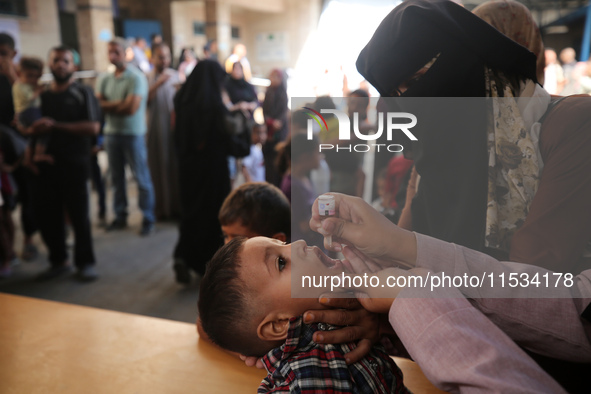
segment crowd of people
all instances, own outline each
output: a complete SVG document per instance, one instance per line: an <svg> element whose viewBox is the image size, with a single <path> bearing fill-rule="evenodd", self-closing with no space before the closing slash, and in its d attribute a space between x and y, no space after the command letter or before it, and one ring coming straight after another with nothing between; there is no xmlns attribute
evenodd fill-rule
<svg viewBox="0 0 591 394"><path fill-rule="evenodd" d="M197 60L191 48L185 48L176 69L172 68L171 50L159 35L152 35L150 47L142 37L132 40L115 38L108 43L107 55L112 69L97 76L94 88L75 79L74 72L78 69L80 58L76 51L63 45L50 49L47 66L54 80L44 87L40 81L45 65L42 59L24 56L15 64L16 51L14 39L8 33L0 33L2 101L2 204L0 258L2 278L9 277L18 258L31 261L39 255L32 236L39 232L49 252L50 267L38 275L38 280L47 280L72 272L72 262L81 281L93 281L99 277L95 267L87 183L90 178L98 193L98 224L108 232L127 229L128 205L126 168L130 169L138 188L138 205L142 213L141 236L154 234L156 221L180 220L180 237L174 253L174 268L178 282L189 283L192 270L202 276L206 263L222 243L222 235L217 213L235 178L234 188L245 182L265 181L265 163L274 162L274 156L265 160L263 153L275 155L274 147L287 137L288 104L284 72L273 70L267 100L259 102L258 91L247 81L251 74L244 45L238 45L223 67L217 62L217 43L212 39L204 48L205 58ZM107 223L105 179L96 157L102 149L106 152L113 205L113 220ZM19 257L14 244L15 228L11 213L19 204L24 244ZM73 262L69 257L66 239L69 228L74 234ZM262 105L266 118L263 124L255 124L253 112ZM194 237L206 233L208 249L195 247ZM233 135L226 133L228 118L233 122ZM205 212L210 216L203 220L200 216Z"/></svg>
<svg viewBox="0 0 591 394"><path fill-rule="evenodd" d="M17 181L25 243L22 255L35 254L30 238L38 228L49 251L50 267L38 277L47 280L71 271L65 240L66 223L75 231L74 261L79 280L97 279L90 224L87 182L97 163L91 156L103 147L107 152L113 192L113 221L105 227L108 232L127 228L126 166L132 168L143 218L140 235L150 236L158 220L179 219L179 239L175 248L173 268L177 282L187 284L201 279L198 328L201 337L269 371L258 392L268 392L305 387L319 391L336 386L363 392L406 392L399 370L377 342L391 345L401 341L407 351L439 388L456 392L484 389L501 392L585 392L591 352L591 288L587 247L591 238L591 142L589 114L591 99L584 93L586 66L575 61L572 48L561 51L562 66L545 46L528 8L512 0L489 1L471 12L449 0L408 0L391 11L357 59L358 70L384 98L491 98L494 110L472 118L431 108L451 123L451 132L437 135L442 119L426 119L411 150L382 152L375 156L372 182L366 182L364 153L345 148L335 115L336 103L326 95L289 112L285 73L274 69L263 101L249 81L253 74L243 44L221 65L215 41L207 43L201 60L188 49L182 53L177 71L171 68L171 50L163 41L153 40L147 66L145 42L129 50L127 41L115 38L108 45L108 57L115 70L100 76L94 89L74 81L75 53L63 45L52 49L47 64L55 80L46 89L39 89L40 63L24 56L18 69L12 62L15 41L0 33L0 93L11 114L2 109L0 242L1 276L9 277L14 257L12 211L16 203L10 177ZM572 275L573 286L555 286L561 297L548 302L535 298L486 298L462 289L449 289L428 296L420 289L375 288L355 292L358 302L333 299L311 291L302 299L291 298L292 260L311 272L328 275L339 269L350 274L372 273L382 278L440 271L545 274L556 272ZM368 90L346 91L346 113L352 121L350 146L377 129L385 120L370 113L394 111L388 99L372 107ZM320 217L317 196L335 191L337 217ZM367 184L373 185L374 209L360 199ZM265 123L256 124L254 113L261 106ZM326 114L315 128L310 114ZM337 148L321 155L320 144ZM379 331L380 319L394 330ZM309 245L320 245L335 260Z"/></svg>

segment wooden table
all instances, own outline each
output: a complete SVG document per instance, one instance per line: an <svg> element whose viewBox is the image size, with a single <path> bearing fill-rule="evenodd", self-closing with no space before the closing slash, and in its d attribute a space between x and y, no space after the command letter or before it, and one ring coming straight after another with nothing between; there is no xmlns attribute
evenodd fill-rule
<svg viewBox="0 0 591 394"><path fill-rule="evenodd" d="M62 394L101 393L110 394L145 393L254 393L264 375L264 371L246 367L241 361L198 339L195 326L191 324L36 299L0 293L0 394L58 393ZM438 392L424 377L417 365L407 360L395 359L404 372L406 385L416 393Z"/></svg>

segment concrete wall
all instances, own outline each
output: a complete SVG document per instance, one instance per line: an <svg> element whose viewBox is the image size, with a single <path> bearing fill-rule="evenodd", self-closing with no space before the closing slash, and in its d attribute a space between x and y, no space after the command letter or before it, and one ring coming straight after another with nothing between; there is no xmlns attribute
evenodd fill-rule
<svg viewBox="0 0 591 394"><path fill-rule="evenodd" d="M171 12L170 1L166 0L119 0L119 8L121 12L121 16L127 19L144 19L157 20L161 22L163 38L166 42L170 43L172 39Z"/></svg>
<svg viewBox="0 0 591 394"><path fill-rule="evenodd" d="M320 0L283 0L280 4L280 12L276 12L274 7L269 9L274 12L265 12L237 6L232 1L231 26L239 28L240 38L231 40L231 46L241 43L246 44L248 51L248 58L252 66L253 76L259 76L266 77L273 68L289 68L294 66L310 32L316 29L320 12ZM181 48L187 46L194 47L198 56L202 56L202 48L207 39L204 35L193 35L193 21L205 22L205 5L203 1L176 1L171 3L171 11L174 53L176 58L180 53ZM257 34L284 33L287 55L283 61L260 59L257 53Z"/></svg>
<svg viewBox="0 0 591 394"><path fill-rule="evenodd" d="M319 18L320 0L266 0L265 7L258 3L248 8L246 0L229 0L231 7L231 25L240 29L241 38L232 40L231 46L241 42L247 46L249 52L248 56L255 76L266 76L274 67L287 68L294 66L310 32L315 29ZM129 0L119 0L119 6L123 16L130 19L152 19L161 21L165 41L172 44L175 62L182 47L191 46L195 48L198 56L202 56L202 49L207 40L206 35L193 35L193 21L205 22L205 5L203 1ZM47 51L52 46L60 43L59 17L56 0L27 0L29 16L25 18L0 16L0 20L4 18L18 21L20 30L21 53L46 58ZM277 33L284 34L288 56L282 61L260 59L257 53L257 37L258 33ZM91 51L100 53L83 53L84 64L94 64L97 69L103 70L107 65L105 48L101 47ZM97 35L101 24L108 25L109 13L105 12L105 21L95 15L92 29L86 29ZM79 40L81 48L89 48L92 40L79 30ZM90 23L90 16L79 14L79 18L78 25ZM66 1L68 11L75 8L76 0ZM260 11L264 7L266 11Z"/></svg>
<svg viewBox="0 0 591 394"><path fill-rule="evenodd" d="M241 27L242 36L241 40L248 48L248 58L252 67L253 75L266 77L273 68L289 68L294 67L310 33L316 29L321 9L320 0L284 0L284 11L280 13L266 13L247 10L236 16L236 25ZM257 34L277 33L284 34L288 56L284 61L260 59L257 53Z"/></svg>
<svg viewBox="0 0 591 394"><path fill-rule="evenodd" d="M3 20L12 20L18 22L20 33L19 41L20 45L19 53L23 55L40 57L45 61L47 57L48 50L52 47L61 43L58 11L57 2L54 0L27 0L28 17L13 17L6 15L0 15L0 31Z"/></svg>
<svg viewBox="0 0 591 394"><path fill-rule="evenodd" d="M207 41L206 35L194 35L193 26L193 22L201 22L205 23L205 5L203 1L176 1L171 3L172 33L173 38L172 40L174 59L176 62L180 55L182 48L187 47L193 47L198 57L202 57L203 53L202 49Z"/></svg>

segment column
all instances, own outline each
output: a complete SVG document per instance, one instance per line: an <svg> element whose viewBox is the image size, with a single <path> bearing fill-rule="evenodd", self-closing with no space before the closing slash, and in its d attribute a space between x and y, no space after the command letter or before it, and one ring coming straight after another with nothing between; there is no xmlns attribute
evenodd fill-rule
<svg viewBox="0 0 591 394"><path fill-rule="evenodd" d="M217 39L219 55L218 56L219 60L222 65L227 57L231 54L232 49L231 44L231 5L222 1L210 0L206 0L205 3L206 27L206 35L208 40Z"/></svg>
<svg viewBox="0 0 591 394"><path fill-rule="evenodd" d="M105 71L109 64L107 49L109 38L113 36L114 27L113 22L112 0L76 0L77 10L77 23L79 38L79 42L82 67L85 70L95 70L99 72Z"/></svg>

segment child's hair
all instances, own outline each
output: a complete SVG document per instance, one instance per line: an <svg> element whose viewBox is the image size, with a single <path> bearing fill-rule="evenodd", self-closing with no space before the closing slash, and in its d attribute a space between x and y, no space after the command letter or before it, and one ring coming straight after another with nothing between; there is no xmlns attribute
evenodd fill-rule
<svg viewBox="0 0 591 394"><path fill-rule="evenodd" d="M253 304L255 294L246 287L240 278L241 261L240 257L246 237L236 237L219 249L207 265L205 274L200 285L198 307L202 328L213 342L224 349L248 356L262 356L272 348L269 343L258 338L256 331L257 318L256 309Z"/></svg>
<svg viewBox="0 0 591 394"><path fill-rule="evenodd" d="M262 236L271 237L278 233L285 233L288 239L290 238L291 222L290 203L280 189L271 184L264 182L258 182L254 183L245 183L230 193L224 201L218 216L221 225L230 225L239 222L241 225Z"/></svg>
<svg viewBox="0 0 591 394"><path fill-rule="evenodd" d="M19 66L21 71L36 71L40 74L42 74L44 65L43 61L41 59L33 57L22 57L20 60Z"/></svg>
<svg viewBox="0 0 591 394"><path fill-rule="evenodd" d="M14 50L15 48L15 42L13 37L9 34L5 32L1 32L0 35L0 45L7 45L10 49Z"/></svg>

